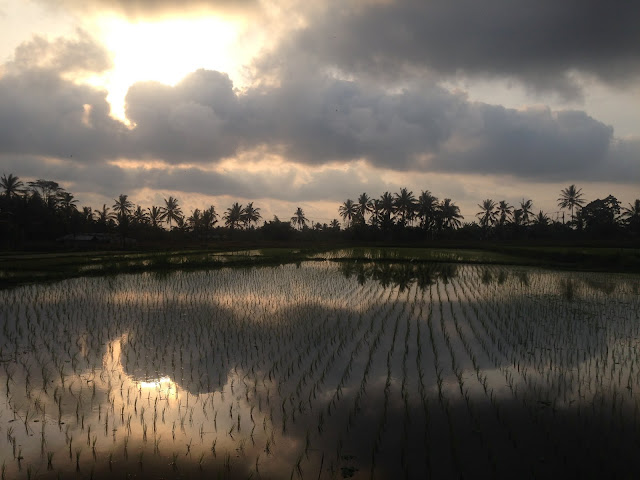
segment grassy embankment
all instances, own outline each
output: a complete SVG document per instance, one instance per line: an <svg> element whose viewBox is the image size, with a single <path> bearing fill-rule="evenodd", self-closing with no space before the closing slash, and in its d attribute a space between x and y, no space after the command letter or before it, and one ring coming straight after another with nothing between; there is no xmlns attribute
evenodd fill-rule
<svg viewBox="0 0 640 480"><path fill-rule="evenodd" d="M11 253L0 254L0 288L26 283L56 280L73 277L150 271L158 272L229 267L264 266L311 261L348 261L401 263L405 262L422 263L432 262L522 265L564 269L640 273L640 248L623 248L548 246L512 246L483 244L477 248L430 248L387 246L330 247L322 246L307 246L303 248L273 247L254 249L239 246L227 246L216 249L181 249L169 251L95 251L17 254Z"/></svg>

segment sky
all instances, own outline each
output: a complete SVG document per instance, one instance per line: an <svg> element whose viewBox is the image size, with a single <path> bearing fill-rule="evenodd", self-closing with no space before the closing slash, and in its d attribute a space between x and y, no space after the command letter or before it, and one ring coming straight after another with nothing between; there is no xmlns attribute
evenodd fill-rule
<svg viewBox="0 0 640 480"><path fill-rule="evenodd" d="M623 0L325 0L314 2L295 0L0 0L0 173L18 175L24 182L40 178L57 181L76 196L80 206L110 206L121 192L141 206L163 205L170 194L178 198L184 212L213 205L220 214L234 202L254 202L265 219L287 219L301 206L310 221L324 223L338 217L338 205L365 192L372 198L407 187L416 197L426 189L439 198L452 198L468 221L474 221L480 203L486 198L518 205L522 199L533 199L534 208L557 218L559 191L575 183L588 201L614 194L625 206L640 196L640 3Z"/></svg>

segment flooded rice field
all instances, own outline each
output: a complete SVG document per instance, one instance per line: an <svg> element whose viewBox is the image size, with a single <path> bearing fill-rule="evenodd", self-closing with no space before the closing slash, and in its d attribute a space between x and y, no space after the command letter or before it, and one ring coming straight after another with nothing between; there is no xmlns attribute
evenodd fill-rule
<svg viewBox="0 0 640 480"><path fill-rule="evenodd" d="M329 478L578 477L637 477L640 473L640 359L640 276L629 275L558 272L528 268L474 265L304 262L299 265L190 272L154 273L73 279L0 291L0 458L2 479L61 478Z"/></svg>

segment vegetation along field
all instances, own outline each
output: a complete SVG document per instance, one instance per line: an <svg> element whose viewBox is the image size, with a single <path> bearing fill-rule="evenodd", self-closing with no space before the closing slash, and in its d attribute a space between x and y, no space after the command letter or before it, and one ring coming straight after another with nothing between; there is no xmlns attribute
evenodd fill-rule
<svg viewBox="0 0 640 480"><path fill-rule="evenodd" d="M315 260L286 265L151 272L65 279L54 283L25 285L0 291L0 466L2 479L30 478L477 478L482 474L501 478L619 477L640 475L640 415L640 275L542 270L535 267L471 264Z"/></svg>

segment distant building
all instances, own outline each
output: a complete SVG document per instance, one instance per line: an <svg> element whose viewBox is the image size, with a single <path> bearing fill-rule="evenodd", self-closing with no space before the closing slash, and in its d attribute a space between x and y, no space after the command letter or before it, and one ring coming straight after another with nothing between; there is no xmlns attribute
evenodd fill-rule
<svg viewBox="0 0 640 480"><path fill-rule="evenodd" d="M123 246L135 246L137 242L136 239L126 237L123 239L119 234L101 233L82 233L80 234L68 234L56 239L57 242L62 243L65 247L86 248L93 248L109 246Z"/></svg>

